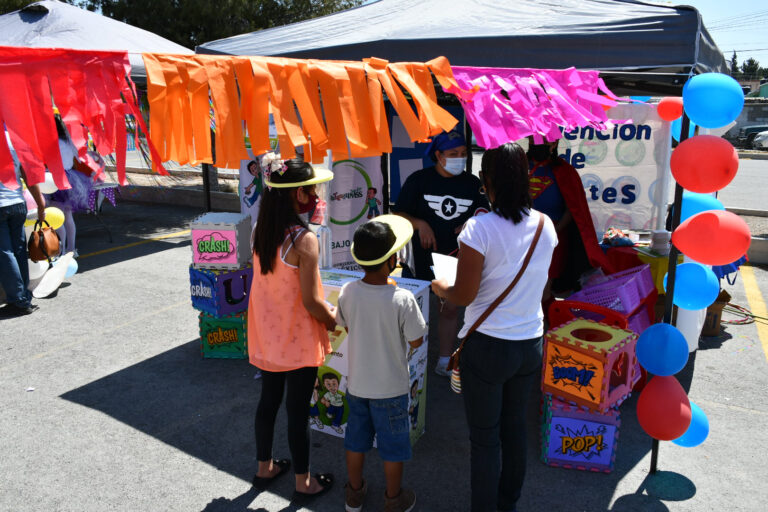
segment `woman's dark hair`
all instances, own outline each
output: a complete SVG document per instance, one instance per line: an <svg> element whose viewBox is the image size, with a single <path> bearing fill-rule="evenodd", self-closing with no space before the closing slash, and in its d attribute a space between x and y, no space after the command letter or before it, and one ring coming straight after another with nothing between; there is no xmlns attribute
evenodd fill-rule
<svg viewBox="0 0 768 512"><path fill-rule="evenodd" d="M392 247L396 240L396 236L388 224L373 220L363 224L357 228L353 236L353 240L355 247L355 256L359 259L365 261L375 260L386 254ZM361 266L366 272L374 272L387 262L385 261L379 264L368 266Z"/></svg>
<svg viewBox="0 0 768 512"><path fill-rule="evenodd" d="M67 129L60 115L58 114L54 114L55 124L56 124L57 134L58 138L62 140L66 140L69 138Z"/></svg>
<svg viewBox="0 0 768 512"><path fill-rule="evenodd" d="M293 205L294 188L267 188L263 192L254 235L253 251L258 255L262 274L267 274L274 269L275 258L288 230L296 225L308 228L306 224L296 212ZM306 181L314 176L314 171L309 164L300 160L285 160L287 170L281 175L277 172L271 173L269 180L276 183L286 183ZM295 236L291 231L290 235L293 241ZM301 187L308 191L312 187Z"/></svg>
<svg viewBox="0 0 768 512"><path fill-rule="evenodd" d="M529 174L528 161L524 151L517 143L508 143L487 151L482 156L481 169L485 186L494 192L494 199L491 204L493 211L516 224L520 222L527 210L531 209L533 204L529 191Z"/></svg>

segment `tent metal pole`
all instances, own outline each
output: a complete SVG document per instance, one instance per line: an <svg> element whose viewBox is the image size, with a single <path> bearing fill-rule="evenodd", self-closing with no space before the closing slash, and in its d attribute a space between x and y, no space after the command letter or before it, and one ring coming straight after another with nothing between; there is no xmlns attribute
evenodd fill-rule
<svg viewBox="0 0 768 512"><path fill-rule="evenodd" d="M212 212L211 203L211 193L210 180L211 164L204 163L202 164L203 186L204 190L205 212Z"/></svg>
<svg viewBox="0 0 768 512"><path fill-rule="evenodd" d="M472 137L472 130L467 120L465 114L464 129L464 133L466 142L467 152L467 157L466 168L471 174L473 165L473 155L472 148L473 150Z"/></svg>
<svg viewBox="0 0 768 512"><path fill-rule="evenodd" d="M383 179L382 192L383 206L383 210L384 214L389 213L390 207L389 175L389 159L390 155L387 153L382 153L380 160L380 166Z"/></svg>
<svg viewBox="0 0 768 512"><path fill-rule="evenodd" d="M204 196L205 212L212 212L211 199L211 188L210 177L213 170L212 164L203 163L202 166ZM211 140L212 162L216 162L216 152L215 131L211 128L210 134Z"/></svg>
<svg viewBox="0 0 768 512"><path fill-rule="evenodd" d="M673 243L670 248L668 264L667 287L665 297L665 305L663 323L672 324L673 304L677 261L680 253ZM681 217L681 210L683 195L683 187L678 183L676 183L672 218L671 231L673 232L680 223ZM659 445L659 440L653 438L652 448L650 473L653 474L657 472L657 468ZM687 115L683 112L680 140L681 143L688 138L688 134L690 127L690 121Z"/></svg>

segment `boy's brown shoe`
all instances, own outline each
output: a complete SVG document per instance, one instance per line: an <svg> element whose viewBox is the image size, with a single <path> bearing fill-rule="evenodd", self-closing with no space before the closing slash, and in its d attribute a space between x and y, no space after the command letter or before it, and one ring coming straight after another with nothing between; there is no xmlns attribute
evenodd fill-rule
<svg viewBox="0 0 768 512"><path fill-rule="evenodd" d="M393 498L389 498L385 493L385 512L409 512L414 508L416 499L415 493L410 490L401 488L399 495Z"/></svg>
<svg viewBox="0 0 768 512"><path fill-rule="evenodd" d="M356 490L352 488L348 481L345 485L345 508L346 512L360 512L362 509L363 502L367 492L367 482L364 480L361 488Z"/></svg>

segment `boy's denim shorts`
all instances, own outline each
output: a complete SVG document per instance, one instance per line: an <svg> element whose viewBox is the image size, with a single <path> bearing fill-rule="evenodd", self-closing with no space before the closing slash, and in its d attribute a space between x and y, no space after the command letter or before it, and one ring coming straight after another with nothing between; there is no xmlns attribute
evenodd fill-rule
<svg viewBox="0 0 768 512"><path fill-rule="evenodd" d="M389 462L402 462L410 459L412 455L409 430L408 403L408 394L396 397L383 399L369 399L357 397L348 392L346 396L349 406L349 412L344 443L345 449L353 452L362 453L368 452L373 446L374 434L376 437L379 454L382 459Z"/></svg>

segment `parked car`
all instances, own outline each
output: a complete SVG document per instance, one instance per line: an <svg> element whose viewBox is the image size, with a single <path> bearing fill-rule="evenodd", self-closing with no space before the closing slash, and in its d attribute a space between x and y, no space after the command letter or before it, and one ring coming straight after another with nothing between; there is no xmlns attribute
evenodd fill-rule
<svg viewBox="0 0 768 512"><path fill-rule="evenodd" d="M753 125L743 127L739 130L736 143L740 147L749 148L753 148L753 141L757 134L764 131L768 131L768 125Z"/></svg>
<svg viewBox="0 0 768 512"><path fill-rule="evenodd" d="M768 149L768 130L766 131L762 131L755 135L752 142L752 148L757 149Z"/></svg>

